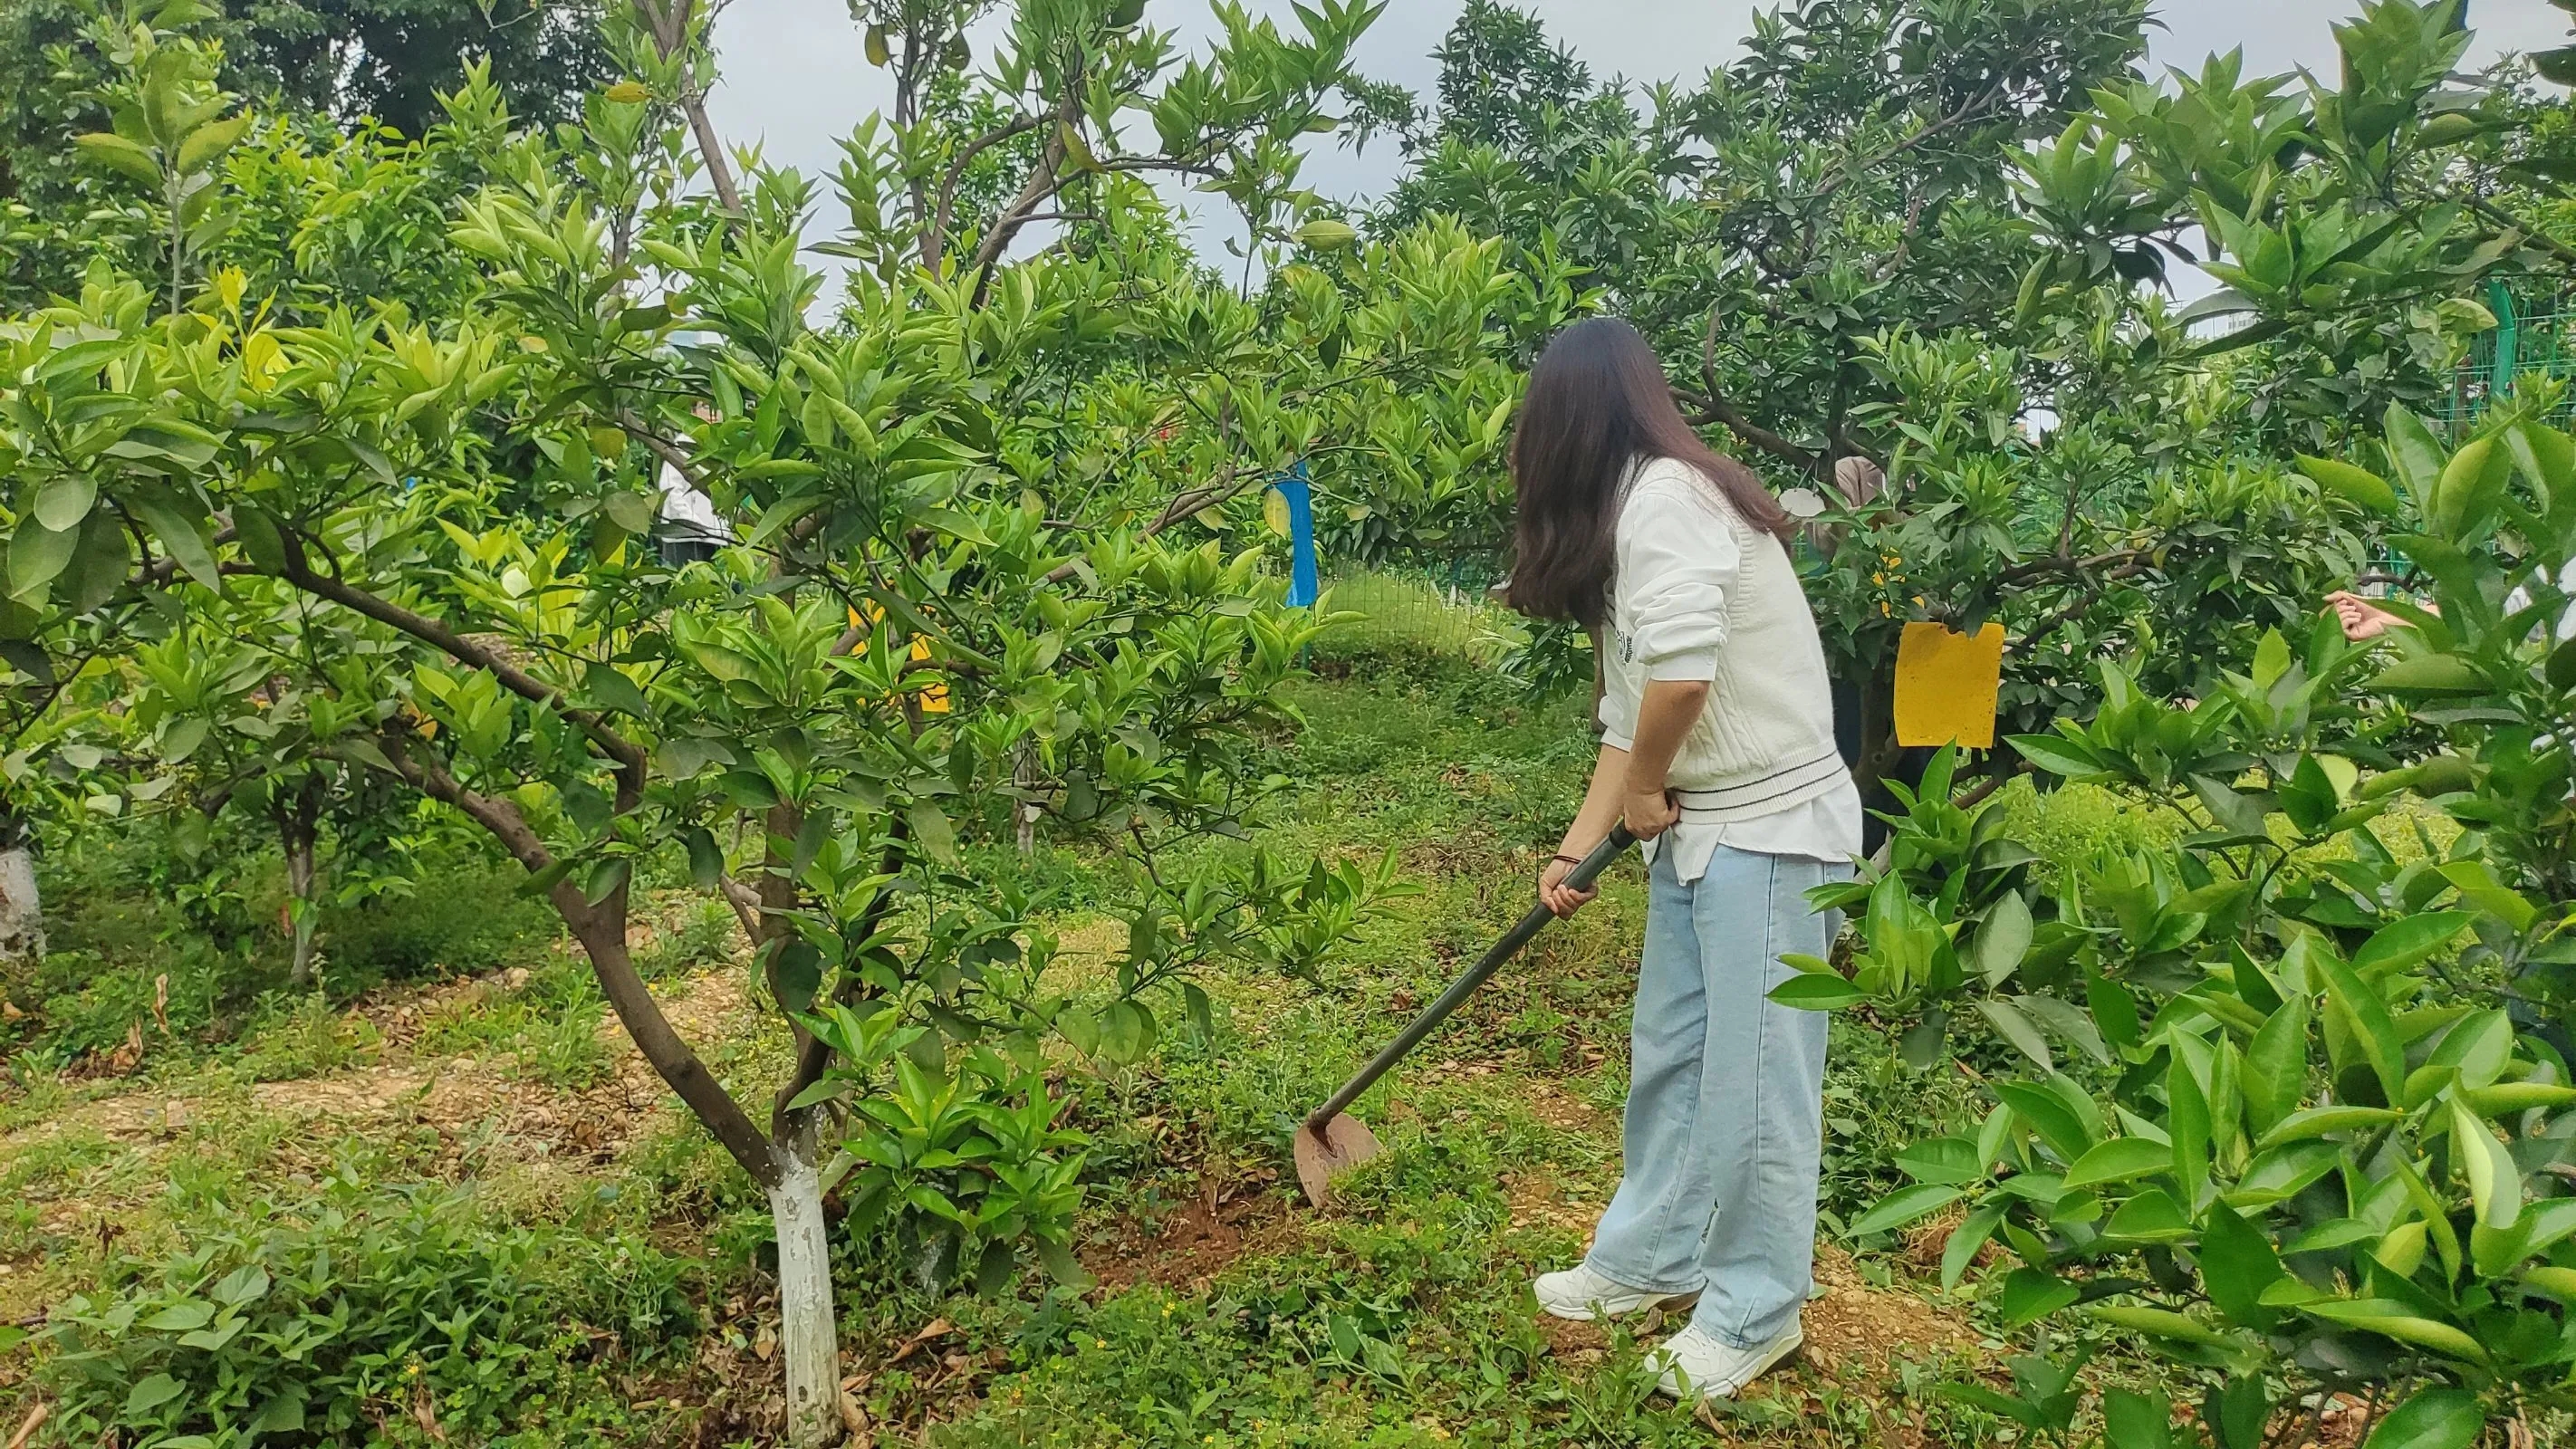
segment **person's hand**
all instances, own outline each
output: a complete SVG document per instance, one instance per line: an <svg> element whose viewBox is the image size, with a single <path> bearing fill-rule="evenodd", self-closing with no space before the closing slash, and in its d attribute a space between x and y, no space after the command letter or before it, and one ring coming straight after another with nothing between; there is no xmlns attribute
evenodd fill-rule
<svg viewBox="0 0 2576 1449"><path fill-rule="evenodd" d="M2381 637L2390 629L2404 623L2399 617L2377 606L2369 600L2347 591L2337 591L2327 596L2326 603L2337 619L2347 639L2354 642L2362 642Z"/></svg>
<svg viewBox="0 0 2576 1449"><path fill-rule="evenodd" d="M1632 789L1627 794L1623 817L1629 832L1640 841L1655 838L1678 821L1680 812L1668 789L1642 793Z"/></svg>
<svg viewBox="0 0 2576 1449"><path fill-rule="evenodd" d="M1538 886L1539 900L1559 918L1569 917L1598 894L1597 887L1577 890L1565 884L1565 877L1571 873L1578 861L1569 852L1560 854L1543 869Z"/></svg>

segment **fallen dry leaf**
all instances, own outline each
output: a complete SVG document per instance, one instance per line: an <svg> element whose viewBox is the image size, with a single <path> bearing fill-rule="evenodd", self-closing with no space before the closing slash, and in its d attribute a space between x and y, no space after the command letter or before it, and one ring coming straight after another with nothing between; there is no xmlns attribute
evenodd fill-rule
<svg viewBox="0 0 2576 1449"><path fill-rule="evenodd" d="M915 1351L954 1331L949 1320L941 1317L934 1319L897 1349L888 1362L899 1363Z"/></svg>

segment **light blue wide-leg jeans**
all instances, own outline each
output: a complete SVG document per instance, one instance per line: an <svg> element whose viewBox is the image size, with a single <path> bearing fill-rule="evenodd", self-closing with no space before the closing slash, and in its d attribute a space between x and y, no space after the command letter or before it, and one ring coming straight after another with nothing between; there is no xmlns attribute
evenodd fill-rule
<svg viewBox="0 0 2576 1449"><path fill-rule="evenodd" d="M1665 1293L1701 1292L1692 1324L1730 1347L1750 1348L1770 1341L1793 1324L1809 1292L1820 1165L1827 1017L1770 1003L1766 993L1796 971L1778 960L1784 954L1827 955L1839 919L1810 909L1803 893L1828 881L1849 878L1851 867L1718 847L1704 875L1688 886L1677 882L1670 851L1659 851L1650 873L1650 901L1632 1029L1631 1088L1626 1108L1622 1180L1597 1229L1587 1265L1623 1286Z"/></svg>

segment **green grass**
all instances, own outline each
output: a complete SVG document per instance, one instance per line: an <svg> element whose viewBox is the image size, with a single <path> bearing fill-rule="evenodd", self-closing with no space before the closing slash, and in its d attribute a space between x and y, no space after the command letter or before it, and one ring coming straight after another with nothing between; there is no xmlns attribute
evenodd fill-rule
<svg viewBox="0 0 2576 1449"><path fill-rule="evenodd" d="M1538 1321L1526 1293L1531 1275L1572 1261L1616 1179L1629 995L1645 909L1638 873L1623 866L1584 914L1552 929L1356 1108L1389 1149L1320 1214L1295 1200L1286 1147L1295 1122L1522 911L1595 753L1579 698L1534 704L1445 636L1389 628L1366 647L1321 652L1339 676L1290 691L1306 723L1276 761L1294 783L1266 824L1272 849L1343 857L1395 852L1419 893L1396 901L1328 963L1319 986L1235 971L1212 979L1213 1033L1174 1027L1154 1060L1110 1079L1063 1074L1093 1147L1082 1253L1111 1285L1067 1291L1030 1269L997 1298L929 1292L886 1243L846 1239L837 1247L847 1368L884 1444L1106 1446L1992 1442L1997 1425L1934 1394L1941 1379L1984 1367L1972 1300L1945 1300L1899 1241L1864 1243L1836 1291L1901 1329L1878 1361L1817 1359L1711 1424L1649 1395L1637 1341ZM374 1203L473 1183L443 1250L495 1302L520 1293L566 1322L616 1314L604 1289L526 1266L495 1245L517 1233L613 1278L581 1243L625 1241L702 1267L666 1281L694 1305L643 1358L587 1367L541 1334L505 1371L529 1407L485 1443L760 1443L774 1362L761 1356L767 1213L739 1170L649 1087L656 1126L606 1164L556 1164L509 1145L511 1102L478 1122L405 1119L348 1132L263 1110L264 1093L289 1080L470 1057L572 1104L609 1076L597 991L579 958L518 933L512 973L419 995L399 1041L315 996L242 1002L229 1044L167 1053L148 1090L190 1104L186 1126L138 1134L82 1126L100 1091L25 1064L0 1095L0 1129L64 1120L0 1146L0 1258L16 1268L0 1298L24 1311L71 1291L134 1284L238 1226L244 1204L351 1194ZM1837 1020L1827 1087L1829 1228L1896 1184L1892 1154L1913 1138L1974 1120L1983 1101L1963 1076L1906 1071L1867 1024ZM2036 795L2017 785L1996 806L2058 853L2168 828L2080 790ZM730 916L703 904L664 924L638 952L648 976L743 971ZM767 1022L698 1042L711 1067L756 1102L782 1057L781 1027ZM1023 868L1079 887L1094 863L1053 846ZM504 899L497 881L438 916L453 923ZM899 1347L942 1318L949 1330L897 1361ZM458 1412L507 1422L472 1390ZM1908 1341L1901 1326L1935 1321L1948 1332ZM0 1418L27 1392L0 1385Z"/></svg>

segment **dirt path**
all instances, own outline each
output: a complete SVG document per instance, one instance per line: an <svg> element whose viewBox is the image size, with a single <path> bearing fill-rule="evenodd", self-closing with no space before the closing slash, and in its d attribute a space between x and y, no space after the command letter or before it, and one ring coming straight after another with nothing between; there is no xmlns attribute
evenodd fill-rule
<svg viewBox="0 0 2576 1449"><path fill-rule="evenodd" d="M506 1058L414 1053L409 1046L423 1020L436 1011L498 998L515 987L496 977L451 984L353 1009L381 1031L385 1043L366 1064L310 1077L254 1083L243 1098L170 1085L138 1088L78 1102L52 1117L0 1137L0 1163L52 1138L88 1129L122 1144L166 1140L185 1133L202 1117L238 1106L292 1122L351 1130L395 1119L455 1127L500 1115L541 1141L569 1133L565 1146L608 1151L639 1132L666 1095L613 1014L602 1021L601 1042L611 1053L611 1081L588 1090L559 1090L533 1078ZM686 1040L703 1044L742 1026L748 1011L739 971L722 966L666 985L661 997L665 1013ZM607 1132L615 1141L589 1142L591 1132ZM614 1107L613 1120L598 1121L597 1110Z"/></svg>

